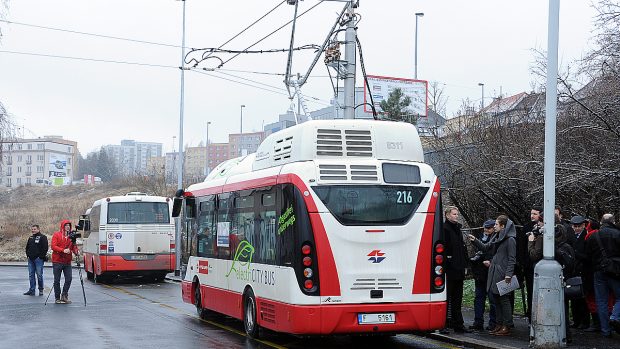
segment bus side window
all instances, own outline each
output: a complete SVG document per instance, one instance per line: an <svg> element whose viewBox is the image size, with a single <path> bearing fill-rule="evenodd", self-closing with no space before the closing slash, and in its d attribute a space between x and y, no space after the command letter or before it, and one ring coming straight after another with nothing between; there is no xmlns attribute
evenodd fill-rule
<svg viewBox="0 0 620 349"><path fill-rule="evenodd" d="M214 228L215 222L214 223L215 213L214 196L209 196L206 201L201 201L199 205L197 238L197 255L200 257L215 257L217 254L217 236Z"/></svg>
<svg viewBox="0 0 620 349"><path fill-rule="evenodd" d="M223 237L217 235L218 229L223 229L227 228L230 229L230 223L229 206L230 200L228 199L229 195L227 194L223 194L218 197L217 206L217 222L214 230L216 235L217 253L217 257L223 259L230 259L230 241L217 241ZM223 230L220 234L225 233Z"/></svg>
<svg viewBox="0 0 620 349"><path fill-rule="evenodd" d="M295 187L291 184L286 184L281 187L281 193L280 198L282 199L278 201L279 205L275 205L278 209L275 228L278 236L279 258L280 256L279 265L292 266L294 258L294 253L296 241L296 233L295 228L296 224L293 224L287 228L281 227L280 221L285 214L287 219L282 219L286 221L291 218L288 217L287 210L293 210L290 214L294 216L295 200Z"/></svg>
<svg viewBox="0 0 620 349"><path fill-rule="evenodd" d="M277 264L276 215L276 194L274 190L268 191L260 191L256 193L256 199L258 210L257 222L258 234L257 238L259 245L256 252L256 258L261 261L261 263L273 265Z"/></svg>

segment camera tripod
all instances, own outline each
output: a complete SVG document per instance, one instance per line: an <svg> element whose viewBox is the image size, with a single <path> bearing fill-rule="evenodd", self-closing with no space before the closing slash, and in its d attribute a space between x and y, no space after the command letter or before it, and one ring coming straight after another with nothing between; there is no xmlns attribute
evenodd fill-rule
<svg viewBox="0 0 620 349"><path fill-rule="evenodd" d="M75 254L75 262L78 269L81 286L83 294L84 304L85 308L87 304L85 293L83 278L82 274L82 270L80 262L79 255ZM47 305L50 296L53 289L53 285L49 292L44 305Z"/></svg>

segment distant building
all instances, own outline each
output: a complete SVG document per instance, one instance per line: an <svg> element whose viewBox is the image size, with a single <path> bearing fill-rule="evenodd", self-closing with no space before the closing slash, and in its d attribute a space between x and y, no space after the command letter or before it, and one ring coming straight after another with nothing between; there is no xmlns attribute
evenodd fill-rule
<svg viewBox="0 0 620 349"><path fill-rule="evenodd" d="M162 156L162 143L143 142L139 142L132 140L122 140L120 145L107 145L103 147L109 157L111 157L120 173L123 175L143 174L147 172L147 162L149 158Z"/></svg>
<svg viewBox="0 0 620 349"><path fill-rule="evenodd" d="M253 153L258 149L258 147L265 138L265 132L252 132L254 133L229 134L229 158L233 158Z"/></svg>
<svg viewBox="0 0 620 349"><path fill-rule="evenodd" d="M1 144L3 150L0 165L0 186L13 187L37 185L68 185L72 183L77 164L77 142L65 140L60 136L46 136L38 139L18 139L10 143L6 142Z"/></svg>
<svg viewBox="0 0 620 349"><path fill-rule="evenodd" d="M265 125L264 128L265 137L271 134L287 128L296 125L297 123L295 119L295 114L290 110L285 114L279 114L279 121Z"/></svg>

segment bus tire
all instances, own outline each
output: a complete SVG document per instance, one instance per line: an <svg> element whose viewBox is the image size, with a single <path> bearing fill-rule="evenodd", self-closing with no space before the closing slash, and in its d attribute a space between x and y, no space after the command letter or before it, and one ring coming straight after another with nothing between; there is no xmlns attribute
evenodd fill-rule
<svg viewBox="0 0 620 349"><path fill-rule="evenodd" d="M247 335L251 338L255 339L259 338L259 326L257 322L257 309L255 297L252 289L248 288L244 294L243 301L243 318L244 328Z"/></svg>
<svg viewBox="0 0 620 349"><path fill-rule="evenodd" d="M208 314L208 310L202 307L202 300L200 288L200 284L196 282L194 290L195 300L196 311L199 318L204 319L206 318Z"/></svg>

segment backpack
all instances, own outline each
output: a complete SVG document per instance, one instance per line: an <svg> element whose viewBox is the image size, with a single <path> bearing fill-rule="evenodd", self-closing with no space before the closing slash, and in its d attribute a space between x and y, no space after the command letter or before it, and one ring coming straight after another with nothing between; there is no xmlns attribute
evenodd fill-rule
<svg viewBox="0 0 620 349"><path fill-rule="evenodd" d="M571 245L565 242L561 242L556 248L555 251L555 260L561 265L563 269L563 273L565 278L569 278L575 275L575 269L576 263L575 254L574 250Z"/></svg>

